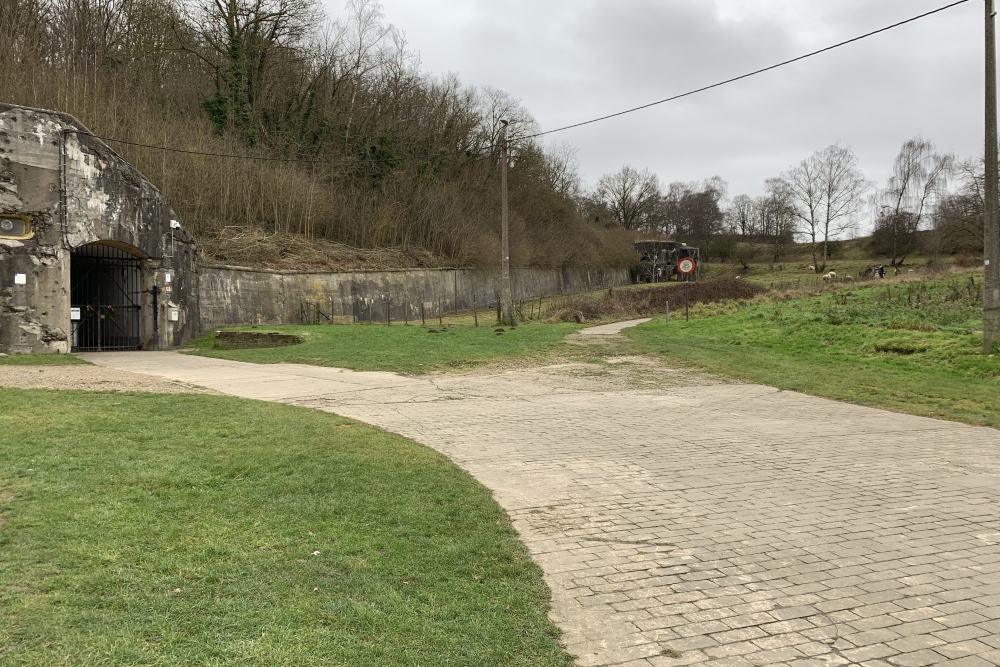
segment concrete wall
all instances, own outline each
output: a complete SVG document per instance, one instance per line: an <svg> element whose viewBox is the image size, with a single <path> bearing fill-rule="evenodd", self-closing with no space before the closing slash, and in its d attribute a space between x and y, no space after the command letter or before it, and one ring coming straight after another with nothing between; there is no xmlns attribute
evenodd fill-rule
<svg viewBox="0 0 1000 667"><path fill-rule="evenodd" d="M326 273L263 271L251 269L201 266L199 277L199 299L202 330L227 325L309 323L316 320L318 307L320 321L350 322L354 320L384 322L388 303L393 321L420 321L421 303L428 319L436 317L439 306L444 313L473 309L473 299L480 310L496 308L499 273L472 269ZM630 284L629 269L514 269L512 273L512 291L516 301Z"/></svg>
<svg viewBox="0 0 1000 667"><path fill-rule="evenodd" d="M160 286L160 346L180 345L198 332L197 276L193 239L181 228L172 230L170 222L176 219L159 190L70 115L0 104L0 213L29 216L34 234L28 239L0 238L0 353L67 352L70 346L70 251L88 243L101 242L121 248L141 259L143 288L140 335L145 349L153 346L151 287ZM172 323L164 315L169 308L178 308L180 320ZM26 275L26 284L16 284L15 275ZM171 274L170 293L166 292L166 274Z"/></svg>

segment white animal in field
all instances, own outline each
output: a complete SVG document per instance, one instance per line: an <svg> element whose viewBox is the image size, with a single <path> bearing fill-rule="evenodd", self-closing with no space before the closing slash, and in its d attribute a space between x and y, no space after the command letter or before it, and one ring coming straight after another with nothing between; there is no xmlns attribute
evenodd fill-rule
<svg viewBox="0 0 1000 667"><path fill-rule="evenodd" d="M740 280L742 279L741 276L737 276L736 275L735 280Z"/></svg>
<svg viewBox="0 0 1000 667"><path fill-rule="evenodd" d="M836 280L837 276L836 271L831 271L823 276L824 282L831 282Z"/></svg>
<svg viewBox="0 0 1000 667"><path fill-rule="evenodd" d="M853 283L856 280L849 274L844 277L845 282Z"/></svg>
<svg viewBox="0 0 1000 667"><path fill-rule="evenodd" d="M811 271L816 271L815 266L810 265L808 268Z"/></svg>

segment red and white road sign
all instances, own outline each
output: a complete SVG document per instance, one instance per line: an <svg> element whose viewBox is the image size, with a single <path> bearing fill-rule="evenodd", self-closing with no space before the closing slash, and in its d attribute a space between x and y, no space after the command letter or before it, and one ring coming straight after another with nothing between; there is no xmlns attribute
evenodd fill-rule
<svg viewBox="0 0 1000 667"><path fill-rule="evenodd" d="M696 269L696 262L690 258L682 258L677 265L677 272L682 275L690 275L694 273Z"/></svg>

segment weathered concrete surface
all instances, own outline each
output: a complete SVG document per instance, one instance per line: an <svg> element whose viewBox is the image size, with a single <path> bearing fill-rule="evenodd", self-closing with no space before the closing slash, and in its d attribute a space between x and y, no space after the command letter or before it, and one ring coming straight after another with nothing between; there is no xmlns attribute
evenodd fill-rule
<svg viewBox="0 0 1000 667"><path fill-rule="evenodd" d="M542 569L554 595L552 616L580 665L662 666L687 664L899 667L935 664L975 667L1000 665L1000 432L854 406L754 385L720 384L688 374L660 388L618 388L565 375L559 367L467 376L412 377L295 365L255 365L165 353L85 355L95 363L198 385L239 396L311 406L356 418L413 438L446 454L494 491Z"/></svg>
<svg viewBox="0 0 1000 667"><path fill-rule="evenodd" d="M160 345L166 347L184 342L197 333L197 280L193 240L182 228L172 229L170 222L176 218L157 188L70 115L0 104L0 213L24 215L30 219L34 234L28 239L0 239L0 352L26 353L67 352L70 346L70 273L71 251L85 244L101 242L124 249L142 260L143 318L140 334L146 347L153 347L151 289L154 284L162 289L161 308L177 307L180 319L174 323L160 313ZM172 277L170 294L165 291L167 273ZM17 274L26 275L25 285L14 282Z"/></svg>
<svg viewBox="0 0 1000 667"><path fill-rule="evenodd" d="M495 309L499 278L498 272L472 269L438 269L329 273L307 272L286 272L203 266L200 270L200 292L201 326L203 330L226 325L257 324L296 324L330 320L348 322L353 320L385 322L388 307L392 321L420 321L422 306L427 319L436 318L439 310L443 313L471 310L475 306L482 310ZM628 269L526 269L512 269L512 293L515 300L524 301L541 297L621 286L631 283Z"/></svg>

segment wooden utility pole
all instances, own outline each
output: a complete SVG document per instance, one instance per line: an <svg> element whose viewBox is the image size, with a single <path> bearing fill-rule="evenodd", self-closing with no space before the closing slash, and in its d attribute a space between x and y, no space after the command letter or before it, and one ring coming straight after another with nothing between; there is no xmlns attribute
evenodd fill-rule
<svg viewBox="0 0 1000 667"><path fill-rule="evenodd" d="M1000 210L1000 176L998 162L997 94L995 0L986 0L986 134L985 145L984 266L983 329L984 333L983 352L988 355L1000 340Z"/></svg>
<svg viewBox="0 0 1000 667"><path fill-rule="evenodd" d="M500 306L501 314L501 324L508 326L515 326L516 324L512 301L509 254L509 225L507 176L508 146L507 135L508 121L501 118L501 163L500 167L502 196L501 205L502 227L502 260Z"/></svg>

